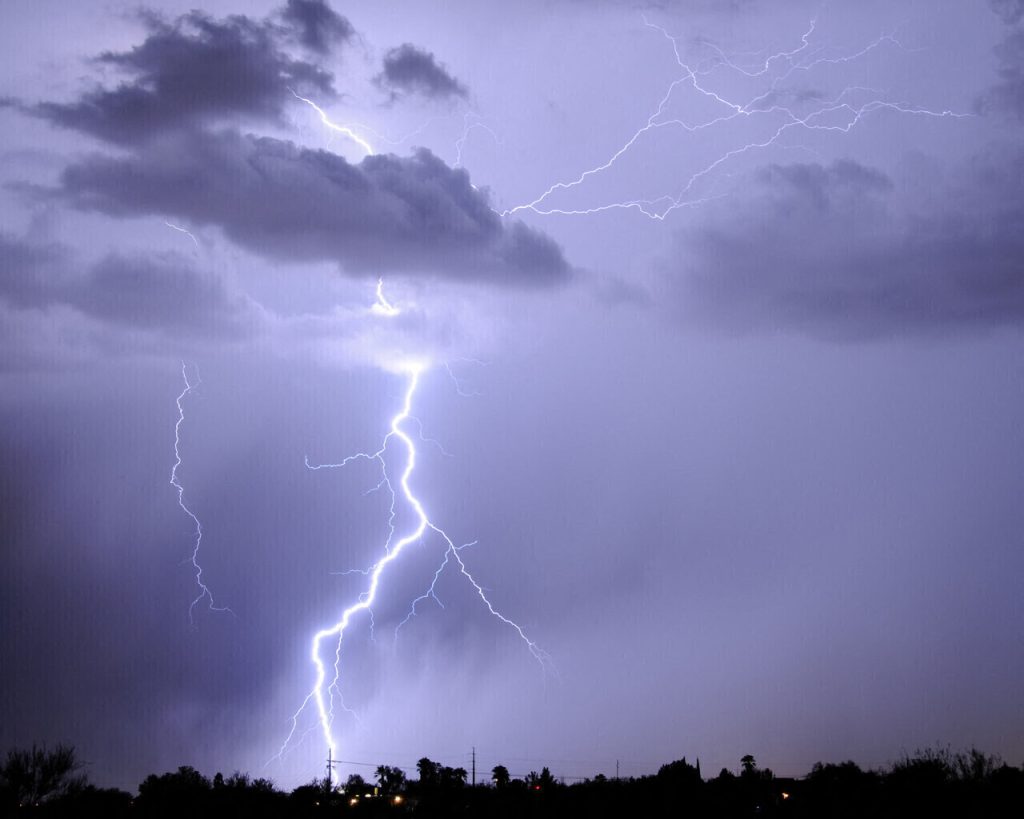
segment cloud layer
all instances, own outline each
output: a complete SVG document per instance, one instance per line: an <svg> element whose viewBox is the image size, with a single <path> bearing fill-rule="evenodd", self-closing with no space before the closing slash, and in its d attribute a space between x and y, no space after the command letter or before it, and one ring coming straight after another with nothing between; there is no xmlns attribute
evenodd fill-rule
<svg viewBox="0 0 1024 819"><path fill-rule="evenodd" d="M55 123L131 150L125 155L95 154L70 164L62 174L57 196L75 207L120 218L147 216L172 217L192 225L215 226L239 245L274 260L335 261L350 275L400 274L509 285L545 285L566 280L570 269L558 245L544 234L521 223L502 220L490 207L488 195L471 184L466 170L451 168L425 148L409 156L375 155L355 165L334 154L302 147L290 141L241 132L240 124L282 120L286 104L296 104L292 91L312 93L320 99L336 99L333 75L318 64L291 56L286 45L297 40L316 56L356 36L351 24L321 1L295 0L263 21L239 15L218 19L193 11L170 22L152 13L145 14L146 36L140 45L122 52L103 52L95 60L128 76L113 88L92 88L70 103L45 102L22 109ZM466 90L428 53L408 43L387 53L378 81L394 94L414 93L434 98L465 96Z"/></svg>
<svg viewBox="0 0 1024 819"><path fill-rule="evenodd" d="M1018 26L1010 30L1002 42L994 49L998 62L998 81L985 92L978 101L978 107L981 113L1004 113L1024 120L1024 29ZM1004 15L1004 19L1019 21L1021 14L1021 10L1018 6L1012 15Z"/></svg>
<svg viewBox="0 0 1024 819"><path fill-rule="evenodd" d="M390 91L393 97L413 94L436 100L447 100L468 97L468 89L458 80L448 72L447 68L438 62L433 54L410 43L405 43L401 46L388 50L383 61L383 69L376 79L379 86Z"/></svg>
<svg viewBox="0 0 1024 819"><path fill-rule="evenodd" d="M271 258L299 261L338 261L349 274L399 273L457 279L474 279L499 284L547 284L565 280L570 269L554 240L518 222L505 222L491 210L485 194L472 187L466 170L451 168L424 148L410 156L372 155L355 165L328 151L305 149L287 141L226 131L187 133L165 139L128 158L97 155L68 167L57 195L79 208L121 217L169 214L193 224L217 226L236 243Z"/></svg>
<svg viewBox="0 0 1024 819"><path fill-rule="evenodd" d="M978 178L986 181L986 202L977 198L977 187L950 193L950 206L918 216L899 217L890 200L895 185L883 173L852 161L821 164L773 165L756 174L749 199L714 212L709 221L680 235L674 267L677 302L688 316L707 318L738 330L793 329L816 337L842 339L940 332L1018 323L1024 320L1024 196L1005 181L1024 173L1024 157L975 168Z"/></svg>
<svg viewBox="0 0 1024 819"><path fill-rule="evenodd" d="M69 249L52 243L40 245L0 233L0 259L4 273L0 281L0 300L15 310L42 310L58 306L68 307L107 326L152 332L181 334L189 338L238 337L250 332L258 317L256 305L242 295L231 292L221 279L199 268L193 260L179 253L163 252L144 254L110 253L79 271Z"/></svg>
<svg viewBox="0 0 1024 819"><path fill-rule="evenodd" d="M283 50L280 27L239 15L218 20L195 10L171 22L152 14L145 15L147 35L141 44L125 52L104 52L94 59L102 66L110 66L128 77L113 88L95 88L84 93L77 101L67 103L45 102L27 109L59 126L74 129L119 145L141 145L170 132L233 119L237 117L278 120L291 97L289 87L325 98L335 97L332 74L311 62L293 58ZM285 12L285 20L294 19L299 38L325 47L330 40L322 23L294 3Z"/></svg>

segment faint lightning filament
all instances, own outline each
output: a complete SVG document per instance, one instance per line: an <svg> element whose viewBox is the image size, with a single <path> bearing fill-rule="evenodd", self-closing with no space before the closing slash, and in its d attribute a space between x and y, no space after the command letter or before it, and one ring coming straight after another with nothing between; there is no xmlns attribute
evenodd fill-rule
<svg viewBox="0 0 1024 819"><path fill-rule="evenodd" d="M189 237L194 244L197 250L199 249L199 243L195 236L185 228L165 220L164 225Z"/></svg>
<svg viewBox="0 0 1024 819"><path fill-rule="evenodd" d="M178 419L174 428L175 435L174 446L175 463L172 468L169 482L177 492L178 503L183 512L192 520L195 528L193 547L190 560L199 592L190 605L188 613L190 624L194 626L194 614L196 606L206 599L210 611L234 613L229 608L216 605L212 593L203 580L203 570L198 558L203 536L202 526L197 516L184 502L184 488L178 478L178 470L182 463L180 452L181 427L185 420L184 401L201 381L197 372L195 385L190 381L185 363L182 361L182 376L184 383L184 388L177 398Z"/></svg>

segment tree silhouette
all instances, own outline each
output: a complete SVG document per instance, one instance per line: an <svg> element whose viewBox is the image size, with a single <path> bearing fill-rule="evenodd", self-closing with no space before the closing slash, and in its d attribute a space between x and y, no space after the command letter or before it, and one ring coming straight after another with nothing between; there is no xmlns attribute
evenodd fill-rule
<svg viewBox="0 0 1024 819"><path fill-rule="evenodd" d="M544 766L540 774L532 771L526 776L526 782L529 788L533 790L549 790L556 783L548 767Z"/></svg>
<svg viewBox="0 0 1024 819"><path fill-rule="evenodd" d="M504 765L492 768L495 788L465 788L466 770L423 759L418 766L425 783L409 782L400 768L382 765L375 772L386 799L365 798L368 786L359 775L350 776L347 785L355 791L344 797L323 778L297 788L288 797L269 782L243 773L216 776L212 782L189 765L166 774L149 776L140 786L138 799L123 791L76 786L74 755L36 750L10 752L0 768L0 817L38 815L39 819L96 816L112 819L190 819L213 817L256 819L354 817L377 819L474 817L551 819L575 814L595 819L683 816L740 819L893 819L907 817L1018 817L1024 800L1024 771L978 751L924 750L897 761L889 770L863 771L855 763L817 764L805 778L775 778L751 756L743 759L740 777L724 769L716 779L702 780L698 769L684 759L664 764L655 774L610 781L604 776L567 785L556 781L548 768L513 781ZM398 798L398 790L408 790L411 799Z"/></svg>
<svg viewBox="0 0 1024 819"><path fill-rule="evenodd" d="M688 787L700 782L699 768L689 764L684 756L683 758L663 765L659 768L657 775L660 780L673 787Z"/></svg>
<svg viewBox="0 0 1024 819"><path fill-rule="evenodd" d="M74 789L84 787L85 777L75 775L80 766L76 760L73 746L58 744L53 751L33 745L31 749L13 749L8 752L5 762L0 769L0 790L3 794L3 801L9 805L32 806L65 795Z"/></svg>
<svg viewBox="0 0 1024 819"><path fill-rule="evenodd" d="M492 770L492 781L497 788L503 788L509 785L510 779L510 775L508 770L505 766L498 764Z"/></svg>
<svg viewBox="0 0 1024 819"><path fill-rule="evenodd" d="M139 796L143 804L179 806L195 804L212 789L211 782L192 766L180 766L176 772L159 775L151 774L139 785Z"/></svg>
<svg viewBox="0 0 1024 819"><path fill-rule="evenodd" d="M379 765L376 770L377 779L382 793L387 796L400 793L404 788L406 781L406 775L400 768L386 765Z"/></svg>
<svg viewBox="0 0 1024 819"><path fill-rule="evenodd" d="M343 789L344 793L352 795L357 795L366 792L369 788L368 784L362 776L356 772L348 776Z"/></svg>
<svg viewBox="0 0 1024 819"><path fill-rule="evenodd" d="M424 757L417 762L417 768L420 784L424 786L429 786L437 784L439 780L439 764L433 761L428 758Z"/></svg>
<svg viewBox="0 0 1024 819"><path fill-rule="evenodd" d="M440 770L440 783L442 787L448 789L459 788L465 785L468 777L468 773L466 769L461 767L453 768L444 765Z"/></svg>

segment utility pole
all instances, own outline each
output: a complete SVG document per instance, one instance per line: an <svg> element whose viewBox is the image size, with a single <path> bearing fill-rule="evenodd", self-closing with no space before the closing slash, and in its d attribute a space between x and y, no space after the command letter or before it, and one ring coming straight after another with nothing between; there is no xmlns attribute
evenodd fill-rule
<svg viewBox="0 0 1024 819"><path fill-rule="evenodd" d="M472 784L475 788L476 772L476 764L475 745L472 748Z"/></svg>
<svg viewBox="0 0 1024 819"><path fill-rule="evenodd" d="M332 759L332 750L329 746L326 768L325 790L329 793L333 785L333 768L338 763Z"/></svg>
<svg viewBox="0 0 1024 819"><path fill-rule="evenodd" d="M619 778L619 761L617 758L616 763L616 773L615 777L617 781Z"/></svg>

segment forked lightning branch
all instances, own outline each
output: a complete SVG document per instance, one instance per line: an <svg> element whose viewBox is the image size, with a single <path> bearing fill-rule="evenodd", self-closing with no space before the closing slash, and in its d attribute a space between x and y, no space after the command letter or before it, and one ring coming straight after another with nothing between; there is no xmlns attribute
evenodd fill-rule
<svg viewBox="0 0 1024 819"><path fill-rule="evenodd" d="M420 545L428 538L440 538L445 546L443 559L427 591L414 600L405 622L414 615L416 603L434 594L435 585L442 574L452 566L470 585L486 611L512 632L545 670L552 669L550 656L531 639L520 625L497 609L468 568L457 546L446 531L433 522L414 490L412 482L417 460L416 442L404 427L410 419L417 389L427 370L427 364L406 363L402 368L407 381L401 408L391 419L387 432L377 450L352 454L337 463L305 465L311 469L341 468L358 461L376 463L380 476L379 486L390 495L388 535L381 547L382 555L372 566L359 572L366 578L366 586L353 602L343 609L338 619L314 634L309 647L314 676L313 685L291 720L291 728L277 756L284 755L293 739L303 714L312 706L331 757L338 758L338 743L334 728L336 706L345 708L341 694L344 642L363 612L369 621L380 588L389 573L397 571L403 553ZM378 282L374 312L383 317L394 317L401 311L384 298L382 282ZM394 524L399 503L410 512L413 525L403 533L397 532Z"/></svg>

